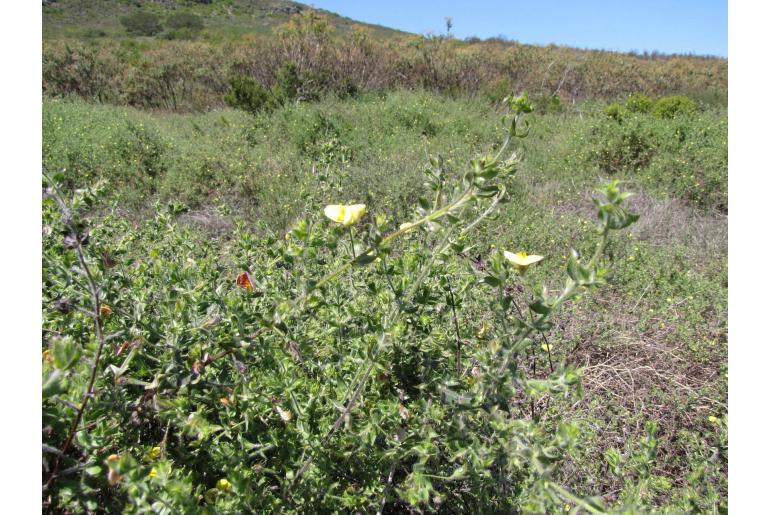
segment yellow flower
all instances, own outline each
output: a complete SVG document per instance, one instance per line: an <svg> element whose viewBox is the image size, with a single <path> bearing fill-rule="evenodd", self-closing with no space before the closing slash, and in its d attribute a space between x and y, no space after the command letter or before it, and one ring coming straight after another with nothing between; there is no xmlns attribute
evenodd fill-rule
<svg viewBox="0 0 770 515"><path fill-rule="evenodd" d="M513 253L508 251L504 251L505 258L512 263L515 268L523 273L530 266L540 261L545 257L537 255L529 255L524 251Z"/></svg>
<svg viewBox="0 0 770 515"><path fill-rule="evenodd" d="M548 352L552 350L552 345L543 343L541 346L541 347L544 351Z"/></svg>
<svg viewBox="0 0 770 515"><path fill-rule="evenodd" d="M717 423L719 420L719 418L713 415L712 415L708 417L708 420L712 423Z"/></svg>
<svg viewBox="0 0 770 515"><path fill-rule="evenodd" d="M216 484L216 488L221 491L228 491L232 489L232 485L231 484L227 479L223 478L219 480L218 480Z"/></svg>
<svg viewBox="0 0 770 515"><path fill-rule="evenodd" d="M160 456L161 452L161 448L159 446L155 446L157 447L153 447L149 452L148 450L147 457L152 460L156 459Z"/></svg>
<svg viewBox="0 0 770 515"><path fill-rule="evenodd" d="M347 226L353 225L362 218L366 211L366 204L355 204L353 205L329 205L325 207L324 212L325 216L335 222Z"/></svg>
<svg viewBox="0 0 770 515"><path fill-rule="evenodd" d="M150 472L149 471L148 477L151 478L157 477L158 474L156 468L153 467Z"/></svg>

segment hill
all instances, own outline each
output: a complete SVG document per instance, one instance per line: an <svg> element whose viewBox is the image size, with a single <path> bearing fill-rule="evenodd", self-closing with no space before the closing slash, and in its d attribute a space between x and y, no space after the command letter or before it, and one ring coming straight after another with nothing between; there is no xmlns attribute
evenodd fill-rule
<svg viewBox="0 0 770 515"><path fill-rule="evenodd" d="M299 91L301 100L316 99L329 94L340 97L402 89L422 89L450 96L480 96L496 101L509 94L527 89L540 106L571 104L587 99L613 100L636 92L656 96L685 94L705 103L727 104L727 60L712 57L640 55L578 49L553 45L543 46L527 45L498 39L461 41L450 36L420 36L365 24L295 3L273 0L248 0L204 3L189 2L85 2L81 0L66 0L44 6L43 92L50 96L79 96L91 100L138 107L179 111L203 111L224 107L224 96L237 80L255 90L274 88L282 78L290 81L279 87Z"/></svg>
<svg viewBox="0 0 770 515"><path fill-rule="evenodd" d="M60 0L43 2L43 40L67 38L84 39L102 38L123 39L132 37L121 22L121 18L140 12L147 12L158 16L162 23L175 15L187 13L200 17L205 28L200 36L204 39L236 39L245 35L270 34L272 30L287 22L292 15L309 10L323 13L335 29L342 33L350 32L356 26L365 27L379 38L390 38L406 35L407 33L378 25L363 23L327 11L315 9L307 5L286 0L233 0L224 2L213 0L192 1L156 0L119 1L113 0Z"/></svg>

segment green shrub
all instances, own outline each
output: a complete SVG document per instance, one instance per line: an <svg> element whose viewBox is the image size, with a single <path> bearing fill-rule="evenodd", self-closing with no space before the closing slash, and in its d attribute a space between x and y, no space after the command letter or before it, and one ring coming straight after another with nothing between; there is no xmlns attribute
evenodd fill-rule
<svg viewBox="0 0 770 515"><path fill-rule="evenodd" d="M623 106L618 103L612 103L605 108L605 114L611 119L617 122L621 122L623 119L625 112L626 112Z"/></svg>
<svg viewBox="0 0 770 515"><path fill-rule="evenodd" d="M162 29L160 17L156 14L144 11L138 11L134 13L120 18L121 23L129 34L141 36L153 36L159 33Z"/></svg>
<svg viewBox="0 0 770 515"><path fill-rule="evenodd" d="M649 96L643 94L635 93L628 97L625 103L625 107L628 111L636 113L648 113L652 110L654 102Z"/></svg>
<svg viewBox="0 0 770 515"><path fill-rule="evenodd" d="M650 134L637 124L631 125L618 125L612 124L603 131L604 137L599 149L595 151L593 155L596 163L602 171L612 174L631 171L637 171L647 166L650 162L654 154L654 146Z"/></svg>
<svg viewBox="0 0 770 515"><path fill-rule="evenodd" d="M698 105L689 97L677 95L662 97L656 101L652 109L653 114L661 118L665 118L669 119L679 115L685 115L695 113L698 109Z"/></svg>
<svg viewBox="0 0 770 515"><path fill-rule="evenodd" d="M107 36L107 32L102 29L88 28L83 33L83 38L101 38Z"/></svg>
<svg viewBox="0 0 770 515"><path fill-rule="evenodd" d="M324 164L346 162L351 158L350 149L342 143L342 137L338 122L319 111L315 111L312 115L310 120L303 123L293 135L294 141L302 155L314 161Z"/></svg>
<svg viewBox="0 0 770 515"><path fill-rule="evenodd" d="M166 23L167 27L177 30L182 29L188 29L193 31L197 31L204 28L204 24L201 17L192 13L186 12L180 12L178 13L173 13L168 16Z"/></svg>
<svg viewBox="0 0 770 515"><path fill-rule="evenodd" d="M227 104L233 108L240 109L255 115L260 112L271 109L275 107L275 101L274 97L269 90L253 79L243 76L232 78L230 85L231 88L229 92L225 94L224 99Z"/></svg>
<svg viewBox="0 0 770 515"><path fill-rule="evenodd" d="M301 86L301 82L297 72L296 64L292 63L285 63L279 70L276 77L276 81L272 89L274 96L278 102L283 103L295 100L299 93Z"/></svg>

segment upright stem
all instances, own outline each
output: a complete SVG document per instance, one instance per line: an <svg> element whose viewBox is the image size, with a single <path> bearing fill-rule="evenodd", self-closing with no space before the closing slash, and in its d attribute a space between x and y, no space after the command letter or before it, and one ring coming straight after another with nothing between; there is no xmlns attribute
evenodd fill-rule
<svg viewBox="0 0 770 515"><path fill-rule="evenodd" d="M458 321L455 304L456 304L454 295L449 275L446 275L447 284L450 297L452 312L452 316L454 324L456 340L456 354L455 358L456 370L458 378L461 376L461 352L462 354L461 345L461 340Z"/></svg>
<svg viewBox="0 0 770 515"><path fill-rule="evenodd" d="M353 258L354 262L356 258L354 240L353 238L352 227L348 227L348 231L350 239L352 260Z"/></svg>

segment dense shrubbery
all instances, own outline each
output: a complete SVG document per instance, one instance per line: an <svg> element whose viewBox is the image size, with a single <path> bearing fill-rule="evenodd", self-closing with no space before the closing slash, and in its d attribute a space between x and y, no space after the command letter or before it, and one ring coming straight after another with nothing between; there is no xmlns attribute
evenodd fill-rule
<svg viewBox="0 0 770 515"><path fill-rule="evenodd" d="M99 212L114 212L119 218L88 216L90 251L111 285L105 291L112 313L106 320L110 332L135 324L148 338L132 359L125 377L151 383L159 359L181 370L192 365L185 358L218 352L241 333L229 302L245 298L261 307L278 291L284 299L306 270L319 270L349 252L349 241L318 221L324 202L365 201L370 214L363 224L384 213L390 220L383 229L396 228L419 203L426 150L447 156L441 166L448 185L459 179L458 167L476 149L497 140L499 114L481 99L452 99L424 93L401 92L344 100L328 98L318 103L289 103L254 118L231 110L177 116L53 99L44 99L44 162L50 170L59 170L67 191L106 181ZM676 512L717 509L726 493L726 426L718 402L725 398L723 371L727 273L722 269L723 251L701 246L701 227L682 223L678 207L662 223L645 216L642 226L607 246L612 286L567 307L547 333L555 363L601 363L614 356L624 368L623 342L633 339L634 363L646 347L670 349L677 360L632 370L637 387L655 389L654 403L616 382L617 396L596 389L597 366L587 367L587 399L551 396L545 432L552 435L559 424L576 425L581 435L552 478L582 497L602 495L615 506L628 502ZM647 168L615 172L615 176L647 191L633 202L670 204L672 195L694 200L691 189L702 175L714 177L713 194L726 189L726 119L721 109L668 119L635 113L620 126L589 105L580 105L581 115L551 114L535 117L531 136L523 140L521 178L504 181L514 201L500 206L497 221L476 226L467 250L429 274L432 289L448 268L464 352L491 340L490 290L469 285L497 252L489 246L537 251L547 257L526 274L528 281L552 283L568 261L570 245L586 255L593 250L590 201L582 196L600 180L596 162L587 155L614 135L638 123L657 150ZM228 427L254 417L240 391L227 392L229 378L239 377L235 363L224 359L211 365L184 405L160 416L139 397L148 391L130 383L112 386L111 371L100 371L100 383L121 395L94 403L97 425L85 433L99 445L90 476L66 475L59 499L77 512L96 502L115 510L144 493L169 499L176 491L189 492L193 501L176 498L175 511L194 506L184 502L251 502L257 494L243 491L228 473L232 491L205 495L231 463L248 478L262 477L218 429L194 448L195 436L177 436L176 428L203 423ZM414 319L426 332L405 333L420 345L391 358L399 381L415 370L429 378L438 371L407 358L445 356L454 369L455 337L448 288L440 289L433 319ZM79 342L87 333L85 313L61 314L73 292L54 279L67 270L54 266L63 251L53 206L46 204L46 266L46 327L71 327ZM364 464L337 456L320 464L342 479L324 502L363 502L369 483L348 484L346 475L374 469L386 483L390 463ZM279 386L265 383L258 369L280 364L281 341L270 336L253 349L238 351L238 362L248 365L246 380L258 390L281 395ZM337 253L322 249L315 260L293 254L296 247L317 249L290 237L290 246L281 238L300 219L308 219L311 238L337 238ZM361 339L355 331L341 348L324 333L310 342L295 339L312 373L318 369L304 348L334 357L359 347ZM358 290L341 320L377 311L382 305L362 292L385 276L356 275ZM47 401L72 418L63 401L80 402L84 359L92 357L92 343L86 343L68 394L55 394ZM275 410L256 414L268 422L267 433L292 443L300 440ZM198 327L208 320L197 301L208 302L214 289L225 304L224 317L214 328ZM422 258L424 232L394 244L394 254ZM129 348L123 335L109 341L105 364L120 367ZM664 380L644 384L644 369L664 376L684 366L688 375L676 377L686 390ZM243 269L262 285L250 296L233 284ZM129 449L136 463L118 464L104 461L116 448ZM120 486L106 487L108 469L132 470ZM545 349L539 347L536 378L545 381L550 375ZM719 378L702 384L688 374L701 365ZM134 292L148 290L144 309L137 316ZM149 461L156 455L170 421L165 458ZM329 385L352 378L345 363ZM643 432L649 418L660 421L655 437ZM409 469L394 470L394 485L408 476ZM430 478L437 489L452 489L451 482ZM57 351L60 366L67 361L66 342ZM361 419L352 416L349 436L357 433ZM225 431L252 441L240 426ZM268 459L295 459L297 454L267 454ZM426 412L407 404L403 405L414 418ZM253 312L236 311L240 320L253 321ZM226 406L219 399L232 394L238 404ZM108 421L120 420L123 433L114 431ZM677 231L696 234L687 244ZM124 416L113 413L114 406L127 406ZM663 230L677 232L666 240L657 235ZM333 320L331 333L348 326ZM202 405L203 416L185 420ZM233 229L231 224L242 217L247 225ZM268 491L275 476L265 471ZM165 411L163 393L154 396Z"/></svg>
<svg viewBox="0 0 770 515"><path fill-rule="evenodd" d="M597 203L599 226L585 258L573 251L557 291L524 272L541 258L494 251L478 264L470 259L471 235L505 199L518 159L506 149L514 137L521 136L522 115L532 110L524 97L507 102L515 114L506 120L508 137L501 147L474 160L459 177L442 158L433 158L424 174L427 190L407 216L394 220L359 208L351 218L325 213L340 225L319 219L324 200L335 197L339 180L333 173L322 176L316 196L304 196L305 209L284 237L261 237L239 228L226 248L219 249L173 223L177 205L137 227L119 216L92 221L84 215L98 193L87 189L70 193L58 186L66 175L46 176L44 210L44 409L44 493L55 509L77 511L108 510L187 512L207 507L218 512L378 510L518 511L601 510L602 500L576 496L552 478L559 464L578 440L579 428L571 422L542 423L549 406L541 400L580 397L580 371L567 361L555 361L545 334L553 311L604 282L603 254L611 234L637 220L621 206L626 196L610 183ZM479 312L478 324L460 329L456 312L466 309ZM639 466L649 467L655 457L654 442Z"/></svg>
<svg viewBox="0 0 770 515"><path fill-rule="evenodd" d="M629 96L624 105L617 102L611 103L605 110L606 115L615 121L620 123L631 113L651 114L659 118L670 119L678 116L687 115L691 115L699 111L699 106L694 100L686 96L681 95L663 96L653 102L653 99L645 95L636 93Z"/></svg>
<svg viewBox="0 0 770 515"><path fill-rule="evenodd" d="M490 41L469 44L446 37L410 37L379 41L362 28L346 33L336 33L322 15L308 9L292 17L289 23L269 37L260 37L226 44L208 42L156 41L127 51L127 45L100 41L98 49L83 43L56 41L45 44L43 59L43 89L47 95L81 94L82 88L74 89L70 86L81 81L81 71L67 64L87 55L91 57L91 76L98 79L85 95L107 101L143 107L204 110L221 105L231 77L247 77L258 82L267 89L272 88L292 66L295 76L296 98L303 100L318 98L328 93L343 97L373 91L420 88L448 95L480 95L493 101L515 90L526 89L539 92L537 102L544 111L560 110L562 105L586 98L612 98L639 91L657 95L681 93L720 97L727 88L727 65L725 60L701 58L646 59L637 56L582 51L560 47L538 47ZM133 22L139 32L160 32L159 18L143 11ZM175 81L159 81L155 75L162 67L176 70ZM181 24L187 28L173 29L166 35L174 40L188 35L178 33L198 24L190 19ZM128 94L138 88L142 90L137 94Z"/></svg>
<svg viewBox="0 0 770 515"><path fill-rule="evenodd" d="M598 167L602 172L609 174L625 173L637 178L643 178L652 189L664 188L700 207L727 210L727 123L714 112L698 113L695 102L686 97L661 97L652 104L646 103L649 114L637 107L637 113L616 103L604 108L609 121L595 124L587 130L586 141L582 140L583 134L579 135L581 148L574 151L580 157L577 163Z"/></svg>
<svg viewBox="0 0 770 515"><path fill-rule="evenodd" d="M628 111L636 113L649 113L653 108L654 102L649 96L638 93L634 93L628 97L625 103L625 107Z"/></svg>

